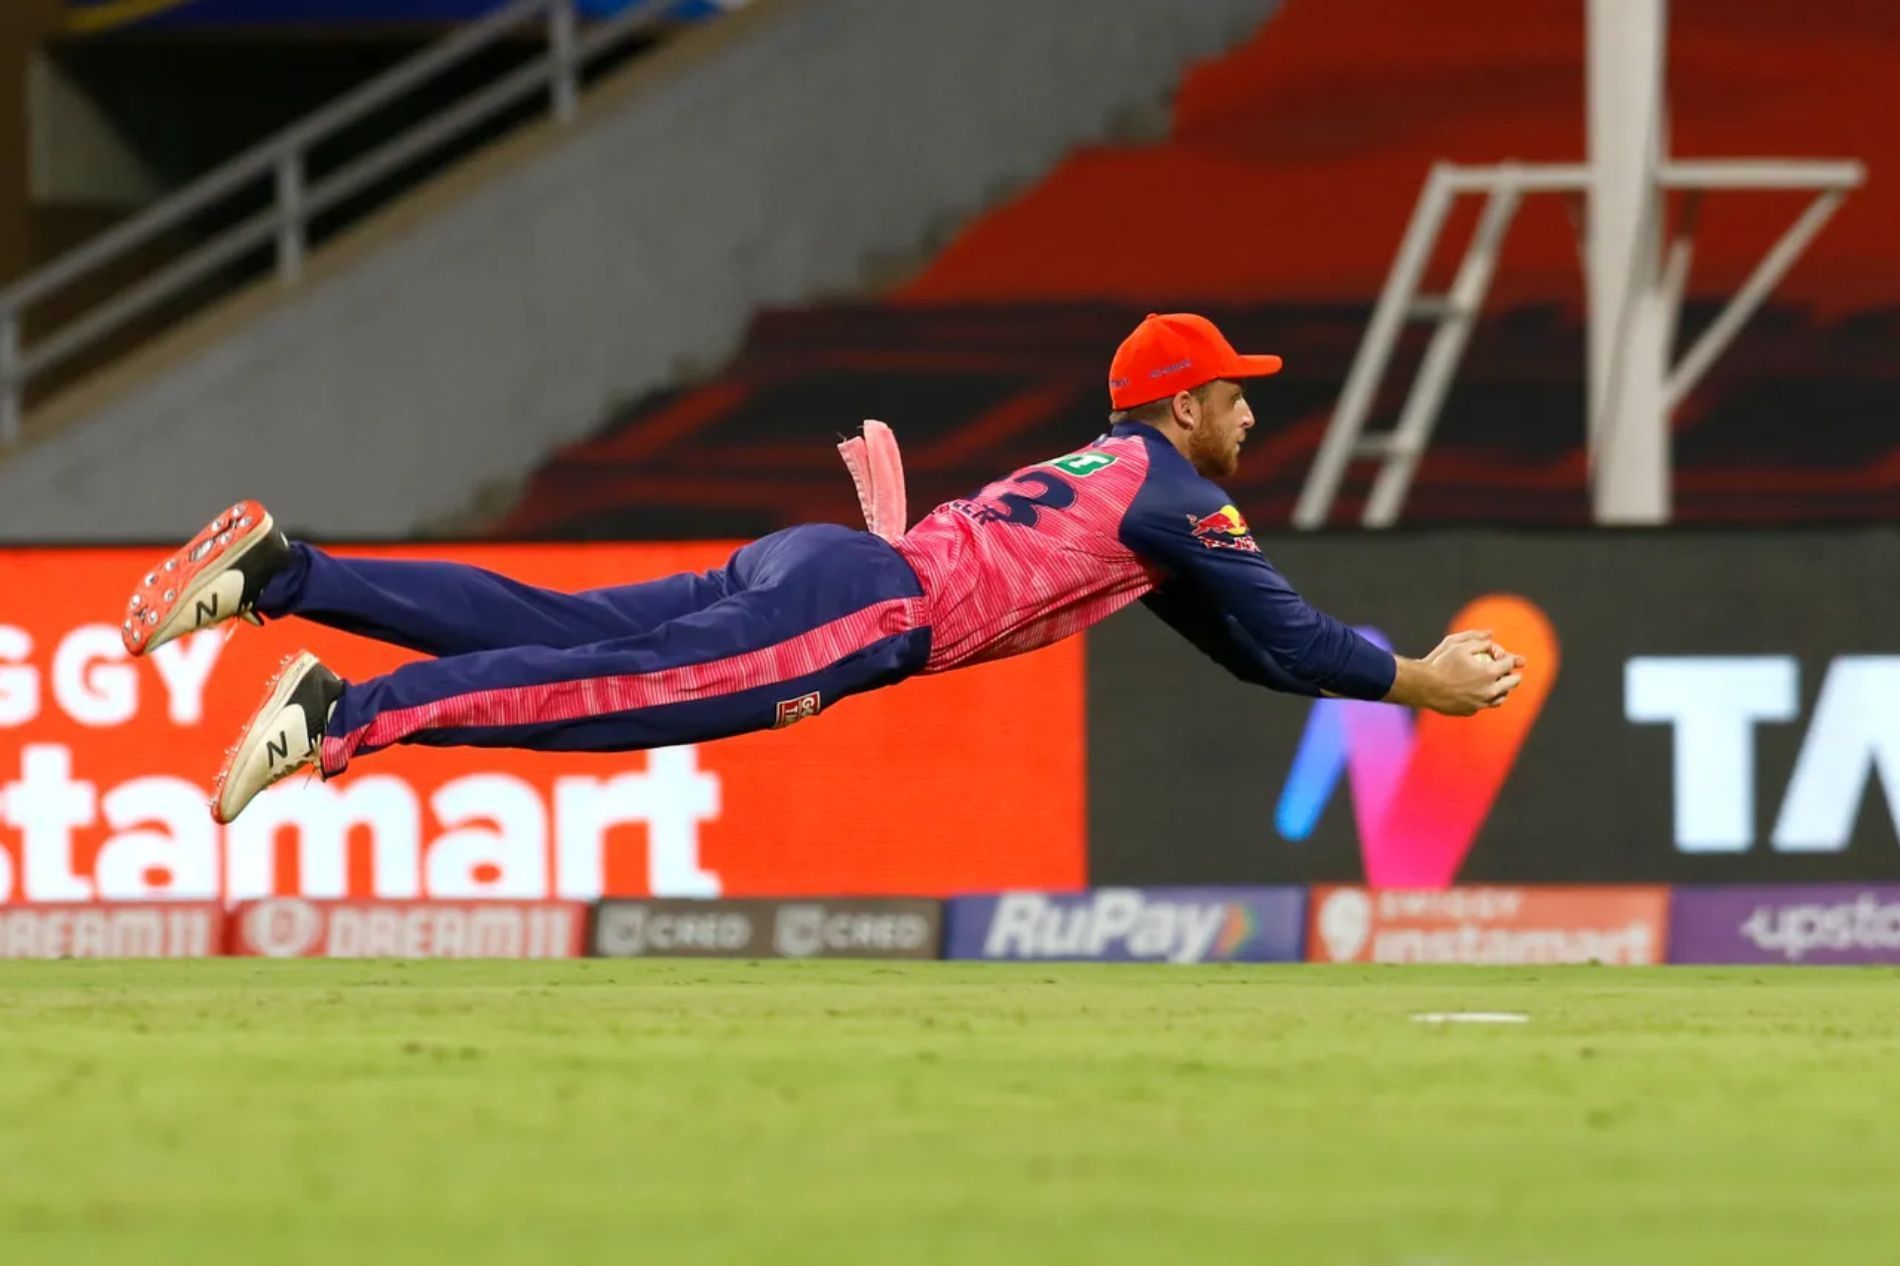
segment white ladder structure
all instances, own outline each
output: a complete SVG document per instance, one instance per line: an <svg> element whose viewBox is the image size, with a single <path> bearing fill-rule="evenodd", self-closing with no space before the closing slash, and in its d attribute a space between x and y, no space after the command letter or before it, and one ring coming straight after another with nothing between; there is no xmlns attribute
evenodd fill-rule
<svg viewBox="0 0 1900 1266"><path fill-rule="evenodd" d="M1543 193L1582 195L1582 243L1588 304L1588 434L1593 518L1602 524L1660 524L1671 517L1670 416L1866 173L1858 161L1670 160L1662 145L1666 0L1588 0L1589 162L1582 164L1433 165L1293 514L1296 528L1324 527L1350 464L1357 458L1381 463L1361 519L1365 527L1386 528L1396 523L1491 283L1503 240L1524 196ZM1816 195L1678 363L1668 364L1691 257L1694 201L1707 191L1812 190ZM1367 433L1367 423L1406 321L1426 321L1435 327L1397 421L1388 432ZM1448 291L1424 293L1424 277L1456 197L1484 195L1485 205ZM1676 238L1662 250L1664 200L1674 190L1690 198Z"/></svg>

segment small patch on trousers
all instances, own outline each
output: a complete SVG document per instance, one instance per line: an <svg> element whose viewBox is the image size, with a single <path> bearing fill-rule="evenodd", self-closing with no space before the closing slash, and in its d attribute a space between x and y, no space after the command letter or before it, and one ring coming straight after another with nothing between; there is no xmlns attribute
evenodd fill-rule
<svg viewBox="0 0 1900 1266"><path fill-rule="evenodd" d="M777 705L773 729L781 729L818 714L822 705L820 692L814 691L796 698L780 701Z"/></svg>

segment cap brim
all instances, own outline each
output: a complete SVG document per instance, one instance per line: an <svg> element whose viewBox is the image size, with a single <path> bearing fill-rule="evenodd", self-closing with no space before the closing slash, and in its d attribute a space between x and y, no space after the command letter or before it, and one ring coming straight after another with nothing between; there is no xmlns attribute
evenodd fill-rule
<svg viewBox="0 0 1900 1266"><path fill-rule="evenodd" d="M1269 376L1279 373L1283 367L1283 359L1276 355L1243 355L1237 357L1234 370L1226 376L1238 378L1252 378Z"/></svg>

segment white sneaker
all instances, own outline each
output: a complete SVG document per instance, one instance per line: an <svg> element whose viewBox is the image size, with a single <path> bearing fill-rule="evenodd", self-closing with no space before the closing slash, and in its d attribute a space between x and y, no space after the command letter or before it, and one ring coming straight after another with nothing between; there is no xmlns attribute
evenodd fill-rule
<svg viewBox="0 0 1900 1266"><path fill-rule="evenodd" d="M144 575L129 599L122 625L122 639L129 654L141 656L176 638L239 616L261 624L252 609L268 578L289 559L289 542L262 505L255 501L241 501L222 513L186 544Z"/></svg>
<svg viewBox="0 0 1900 1266"><path fill-rule="evenodd" d="M307 651L289 658L268 688L264 701L249 721L235 746L230 750L213 786L212 814L215 821L228 825L261 791L293 773L318 765L325 726L342 692L344 682Z"/></svg>

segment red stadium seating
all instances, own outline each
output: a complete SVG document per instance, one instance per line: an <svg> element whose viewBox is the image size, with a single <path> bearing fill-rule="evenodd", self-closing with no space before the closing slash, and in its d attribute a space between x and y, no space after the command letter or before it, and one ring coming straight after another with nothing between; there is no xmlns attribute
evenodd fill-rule
<svg viewBox="0 0 1900 1266"><path fill-rule="evenodd" d="M1245 46L1196 68L1179 91L1166 143L1080 151L1025 194L976 221L886 304L766 314L734 366L715 384L644 403L546 466L501 530L539 535L748 533L809 517L848 519L856 512L831 444L865 415L891 421L906 446L914 511L1095 434L1106 410L1105 365L1116 340L1149 308L1197 307L1220 319L1244 348L1283 353L1289 371L1254 392L1261 429L1233 486L1258 526L1286 519L1428 165L1435 159L1577 161L1584 155L1582 5L1575 0L1447 0L1427 5L1293 0ZM1677 520L1692 523L1779 523L1893 518L1900 507L1900 194L1900 138L1891 126L1891 78L1900 40L1892 0L1675 0L1671 30L1672 151L1683 156L1861 157L1871 175L1677 416ZM1407 506L1406 522L1584 523L1582 288L1571 208L1534 198L1513 228L1497 284ZM1692 336L1801 207L1797 195L1720 194L1701 208L1684 338ZM1364 471L1343 493L1335 521L1348 521L1367 486Z"/></svg>

